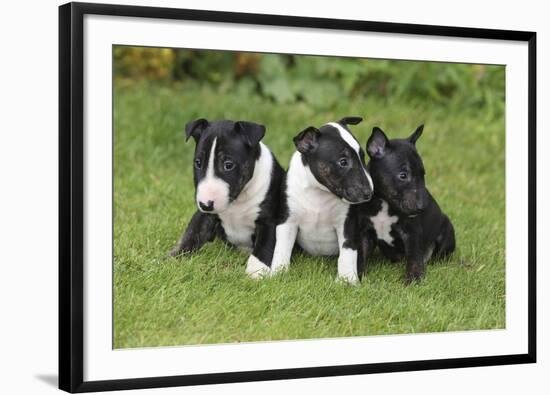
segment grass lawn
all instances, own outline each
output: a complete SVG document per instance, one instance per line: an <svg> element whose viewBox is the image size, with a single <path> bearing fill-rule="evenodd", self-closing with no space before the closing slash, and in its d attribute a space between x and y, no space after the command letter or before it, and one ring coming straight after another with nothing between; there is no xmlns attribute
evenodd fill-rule
<svg viewBox="0 0 550 395"><path fill-rule="evenodd" d="M317 112L302 104L277 104L237 91L225 96L195 85L150 85L119 82L115 86L114 155L114 347L118 348L374 335L503 328L505 324L505 236L504 119L488 115L483 109L467 109L451 104L401 102L397 99L379 100L374 96L352 101L341 100L331 111ZM374 125L380 126L391 137L407 136L422 122L426 123L424 134L417 144L425 163L427 186L454 223L458 250L446 261L428 264L426 278L421 284L407 287L403 285L404 263L388 263L377 253L369 262L369 271L360 286L347 286L335 283L337 257L294 256L289 272L275 278L253 281L245 276L247 254L217 241L206 245L196 254L179 259L163 258L180 236L195 210L192 175L193 141L184 142L184 124L196 118L250 120L266 124L267 132L264 141L274 152L285 169L294 148L291 137L309 125L318 126L346 115L361 115L365 120L352 129L363 146Z"/></svg>

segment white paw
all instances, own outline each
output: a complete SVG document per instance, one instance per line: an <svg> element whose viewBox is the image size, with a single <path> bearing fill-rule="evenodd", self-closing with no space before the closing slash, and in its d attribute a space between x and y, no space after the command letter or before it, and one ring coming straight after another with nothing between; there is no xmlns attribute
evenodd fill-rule
<svg viewBox="0 0 550 395"><path fill-rule="evenodd" d="M345 282L352 285L356 285L360 282L357 273L357 251L352 249L343 247L340 251L340 254L338 260L338 274L337 281Z"/></svg>
<svg viewBox="0 0 550 395"><path fill-rule="evenodd" d="M288 264L282 264L276 265L278 264L273 265L272 263L272 267L270 272L270 276L274 276L284 272L288 271Z"/></svg>
<svg viewBox="0 0 550 395"><path fill-rule="evenodd" d="M268 276L270 272L270 268L253 255L250 255L247 262L246 272L249 277L253 279L257 279Z"/></svg>
<svg viewBox="0 0 550 395"><path fill-rule="evenodd" d="M338 274L335 280L338 283L353 285L359 285L360 283L358 277L353 273L349 273L351 274L342 275Z"/></svg>

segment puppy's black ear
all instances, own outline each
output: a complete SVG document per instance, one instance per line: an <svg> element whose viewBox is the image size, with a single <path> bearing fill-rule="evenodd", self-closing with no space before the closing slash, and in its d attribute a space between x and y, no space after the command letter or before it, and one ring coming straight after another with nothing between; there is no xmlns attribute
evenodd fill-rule
<svg viewBox="0 0 550 395"><path fill-rule="evenodd" d="M251 122L245 121L239 121L235 123L235 131L243 137L248 145L252 147L258 144L265 134L265 126Z"/></svg>
<svg viewBox="0 0 550 395"><path fill-rule="evenodd" d="M382 157L385 155L388 144L388 140L384 132L378 127L374 127L372 133L367 142L366 148L368 154L370 158L377 159Z"/></svg>
<svg viewBox="0 0 550 395"><path fill-rule="evenodd" d="M293 138L294 143L298 151L302 153L307 153L312 152L316 150L318 146L318 139L320 132L316 127L311 126L302 131L298 135Z"/></svg>
<svg viewBox="0 0 550 395"><path fill-rule="evenodd" d="M415 131L408 139L412 144L415 144L422 134L424 128L424 124L423 124L419 126Z"/></svg>
<svg viewBox="0 0 550 395"><path fill-rule="evenodd" d="M186 139L186 143L191 136L196 140L194 141L198 142L201 133L209 124L207 120L202 118L191 122L187 123L185 127Z"/></svg>
<svg viewBox="0 0 550 395"><path fill-rule="evenodd" d="M340 120L339 123L345 125L356 125L360 123L363 119L361 117L351 116L347 116L349 117L345 117Z"/></svg>

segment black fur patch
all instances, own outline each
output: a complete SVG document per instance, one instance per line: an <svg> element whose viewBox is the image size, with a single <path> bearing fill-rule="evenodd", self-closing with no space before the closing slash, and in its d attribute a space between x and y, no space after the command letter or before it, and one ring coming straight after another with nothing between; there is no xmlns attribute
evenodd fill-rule
<svg viewBox="0 0 550 395"><path fill-rule="evenodd" d="M265 133L265 126L246 121L233 122L228 120L209 122L203 118L189 123L186 127L186 140L192 136L196 143L193 166L194 170L194 180L195 190L199 183L206 175L213 144L216 140L213 165L214 175L229 184L229 202L235 200L253 176L256 162L262 153L259 143ZM275 229L280 201L281 185L285 172L279 164L273 154L269 152L273 161L273 165L270 179L264 181L269 182L268 190L259 207L259 214L255 222L256 229L251 236L253 244L253 255L265 264L270 267L275 241ZM226 236L220 217L216 214L197 211L191 220L180 240L169 254L173 256L197 250L205 243L218 237L227 242Z"/></svg>
<svg viewBox="0 0 550 395"><path fill-rule="evenodd" d="M294 140L296 146L301 155L302 163L309 168L319 183L323 185L337 196L346 200L351 203L359 203L370 199L372 192L369 182L364 170L364 154L362 150L358 154L341 136L338 130L330 125L325 125L320 128L309 127L296 136Z"/></svg>
<svg viewBox="0 0 550 395"><path fill-rule="evenodd" d="M230 202L236 198L253 175L255 163L260 154L260 147L257 142L251 146L248 134L241 132L238 126L241 124L230 121L210 122L207 127L200 132L200 137L196 145L195 152L194 181L196 189L198 184L206 175L208 164L210 159L211 149L215 138L216 140L215 157L213 162L215 175L224 181L229 185L229 198ZM228 170L225 167L228 163L232 163L234 167Z"/></svg>
<svg viewBox="0 0 550 395"><path fill-rule="evenodd" d="M393 239L393 246L380 239L377 243L382 253L392 261L406 258L406 281L411 282L423 278L425 263L432 256L445 256L455 251L455 240L454 229L448 217L443 213L435 200L426 188L424 178L424 166L415 145L423 130L423 124L408 139L395 139L389 140L381 129L375 127L367 143L367 151L371 158L368 167L375 186L375 196L370 202L360 205L362 237L371 238L376 236L371 219L378 214L382 207L382 199L388 203L388 215L398 217L398 221L392 225L390 235Z"/></svg>
<svg viewBox="0 0 550 395"><path fill-rule="evenodd" d="M394 210L398 211L400 215L414 215L425 209L428 202L428 198L424 180L425 174L424 166L413 142L408 139L394 139L389 141L381 129L375 128L367 144L367 151L371 157L368 168L374 183L377 195L382 196Z"/></svg>

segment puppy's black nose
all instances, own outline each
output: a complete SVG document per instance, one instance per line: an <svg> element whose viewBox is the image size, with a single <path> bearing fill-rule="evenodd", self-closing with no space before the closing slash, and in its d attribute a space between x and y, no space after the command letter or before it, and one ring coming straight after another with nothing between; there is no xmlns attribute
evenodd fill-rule
<svg viewBox="0 0 550 395"><path fill-rule="evenodd" d="M363 199L367 201L371 199L373 194L373 191L369 188L364 187L361 191L361 196L362 194Z"/></svg>
<svg viewBox="0 0 550 395"><path fill-rule="evenodd" d="M212 211L214 208L214 202L210 200L205 204L203 202L199 202L199 205L202 210L208 212L208 211Z"/></svg>

